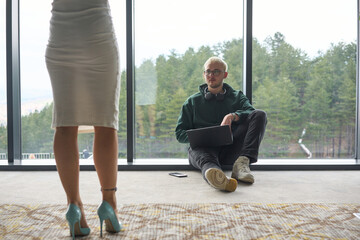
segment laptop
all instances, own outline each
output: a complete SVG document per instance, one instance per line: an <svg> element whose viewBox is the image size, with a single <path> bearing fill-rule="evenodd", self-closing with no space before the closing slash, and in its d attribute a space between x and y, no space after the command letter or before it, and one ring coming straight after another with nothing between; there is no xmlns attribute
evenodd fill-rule
<svg viewBox="0 0 360 240"><path fill-rule="evenodd" d="M231 130L229 125L222 125L224 126L217 125L219 126L214 126L202 128L187 130L187 133L191 148L202 147L216 147L220 146L229 145L233 143L233 138Z"/></svg>

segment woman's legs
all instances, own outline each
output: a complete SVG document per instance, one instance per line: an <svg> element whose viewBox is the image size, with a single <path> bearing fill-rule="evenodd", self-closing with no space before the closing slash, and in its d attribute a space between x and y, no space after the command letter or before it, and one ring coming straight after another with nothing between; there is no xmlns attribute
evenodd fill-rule
<svg viewBox="0 0 360 240"><path fill-rule="evenodd" d="M83 209L83 205L80 197L79 188L79 154L77 141L77 137L78 127L57 127L55 131L54 140L54 151L57 169L60 177L61 182L65 191L67 198L68 204L72 203L77 205L80 209L82 214L81 222L80 223L83 228L88 226L85 219L85 215Z"/></svg>
<svg viewBox="0 0 360 240"><path fill-rule="evenodd" d="M97 172L102 189L112 189L116 187L117 183L118 156L118 142L117 133L116 129L104 127L95 127L95 134L93 151L93 155L95 167ZM116 196L115 191L102 191L103 200L107 201L113 208L116 211Z"/></svg>

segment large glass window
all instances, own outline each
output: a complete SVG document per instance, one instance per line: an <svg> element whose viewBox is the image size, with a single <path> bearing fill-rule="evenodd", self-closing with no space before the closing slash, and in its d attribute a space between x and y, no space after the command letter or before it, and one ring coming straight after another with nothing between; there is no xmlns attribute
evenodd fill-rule
<svg viewBox="0 0 360 240"><path fill-rule="evenodd" d="M51 127L52 115L52 93L51 84L45 62L45 52L48 41L49 33L49 24L51 16L51 1L46 1L34 7L34 3L24 0L20 0L20 27L21 79L22 123L22 141L23 159L45 159L54 158L53 153L53 137L54 131ZM120 73L122 82L121 87L120 108L119 119L120 117L119 140L119 154L120 158L126 158L126 117L125 66L125 1L109 0L115 31L119 42L120 60L121 64ZM78 140L79 150L82 158L90 157L90 161L81 161L84 163L92 164L91 156L93 145L93 133L79 134Z"/></svg>
<svg viewBox="0 0 360 240"><path fill-rule="evenodd" d="M47 44L49 32L49 22L51 14L51 2L47 1L37 4L34 8L34 3L24 0L19 1L20 11L20 47L21 77L21 111L22 143L23 159L48 159L53 158L53 151L52 147L53 137L53 129L51 129L52 109L52 95L51 86L45 62L45 51Z"/></svg>
<svg viewBox="0 0 360 240"><path fill-rule="evenodd" d="M6 129L7 121L7 115L6 84L6 29L6 1L2 1L0 4L0 47L2 54L0 54L0 160L4 160L7 159L7 127Z"/></svg>
<svg viewBox="0 0 360 240"><path fill-rule="evenodd" d="M356 0L319 0L315 1L253 0L253 106L266 111L268 115L268 124L259 158L353 158L355 154L356 73L357 5ZM185 0L178 3L161 0L148 1L136 0L135 5L135 125L136 158L187 158L187 146L176 141L174 131L181 106L187 97L198 91L198 86L203 83L202 70L205 60L213 55L222 57L229 64L229 76L226 80L233 88L242 90L243 22L243 1L227 0L223 3L214 0L200 1ZM52 150L53 132L51 128L52 94L50 81L45 64L44 56L48 38L51 13L51 1L35 7L28 1L20 0L20 43L23 158L53 158ZM126 92L125 1L109 0L120 51L121 90L119 116L119 158L126 159ZM0 62L0 159L6 159L7 143L6 120L6 54L1 54ZM80 134L79 139L79 151L87 150L91 155L93 134ZM0 5L0 32L5 32L5 1ZM0 37L0 47L6 52L5 34Z"/></svg>
<svg viewBox="0 0 360 240"><path fill-rule="evenodd" d="M226 82L236 89L240 89L242 85L242 39L243 5L242 1L228 0L220 3L214 0L198 1L185 0L176 2L164 0L147 1L143 0L136 0L135 5L135 76L136 158L187 158L186 145L176 142L174 131L181 107L186 98L198 91L198 86L204 82L202 75L204 62L211 56L222 56L229 66L229 76Z"/></svg>
<svg viewBox="0 0 360 240"><path fill-rule="evenodd" d="M119 122L118 139L119 149L118 147L119 155L119 159L126 161L127 155L127 116L126 93L126 0L108 0L111 8L111 12L114 28L115 33L117 37L118 44L120 57L120 77L121 87L120 91L119 114Z"/></svg>
<svg viewBox="0 0 360 240"><path fill-rule="evenodd" d="M355 137L356 75L357 1L351 0L307 0L297 1L275 0L255 0L253 8L253 102L256 107L267 111L268 121L266 133L261 148L260 158L353 158L355 150Z"/></svg>

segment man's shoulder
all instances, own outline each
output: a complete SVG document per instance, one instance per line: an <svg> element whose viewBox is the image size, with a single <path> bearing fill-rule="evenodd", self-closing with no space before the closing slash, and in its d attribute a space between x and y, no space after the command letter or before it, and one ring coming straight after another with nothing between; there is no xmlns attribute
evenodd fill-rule
<svg viewBox="0 0 360 240"><path fill-rule="evenodd" d="M194 102L196 102L200 99L202 98L202 94L200 92L196 92L198 93L195 93L189 96L187 99L184 104L190 104Z"/></svg>
<svg viewBox="0 0 360 240"><path fill-rule="evenodd" d="M229 84L225 83L224 82L224 87L226 90L228 92L236 96L245 96L243 92L240 90L233 89Z"/></svg>

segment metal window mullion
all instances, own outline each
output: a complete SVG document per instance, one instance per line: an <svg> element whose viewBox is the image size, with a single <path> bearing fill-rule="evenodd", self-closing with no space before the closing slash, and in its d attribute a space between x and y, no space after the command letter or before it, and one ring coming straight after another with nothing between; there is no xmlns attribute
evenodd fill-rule
<svg viewBox="0 0 360 240"><path fill-rule="evenodd" d="M6 53L7 75L7 123L8 145L8 163L14 163L14 160L21 160L21 109L20 86L20 60L19 37L19 0L6 0Z"/></svg>
<svg viewBox="0 0 360 240"><path fill-rule="evenodd" d="M243 24L243 75L243 91L250 101L251 103L252 101L252 26L252 0L243 0L244 2L243 15L244 19Z"/></svg>
<svg viewBox="0 0 360 240"><path fill-rule="evenodd" d="M134 118L135 114L134 113L134 26L133 28L134 22L134 8L133 6L135 1L131 0L126 0L126 42L127 48L126 52L127 60L126 76L127 76L126 82L127 106L127 162L132 163L134 158L135 148L135 137Z"/></svg>
<svg viewBox="0 0 360 240"><path fill-rule="evenodd" d="M359 163L360 163L359 155L360 147L360 128L359 130L360 124L360 112L359 114L360 108L360 95L359 97L360 91L359 89L360 85L360 75L359 71L360 63L359 65L360 59L360 9L360 0L358 0L357 3L357 37L356 64L356 113L356 117L355 138L355 158L358 164Z"/></svg>

